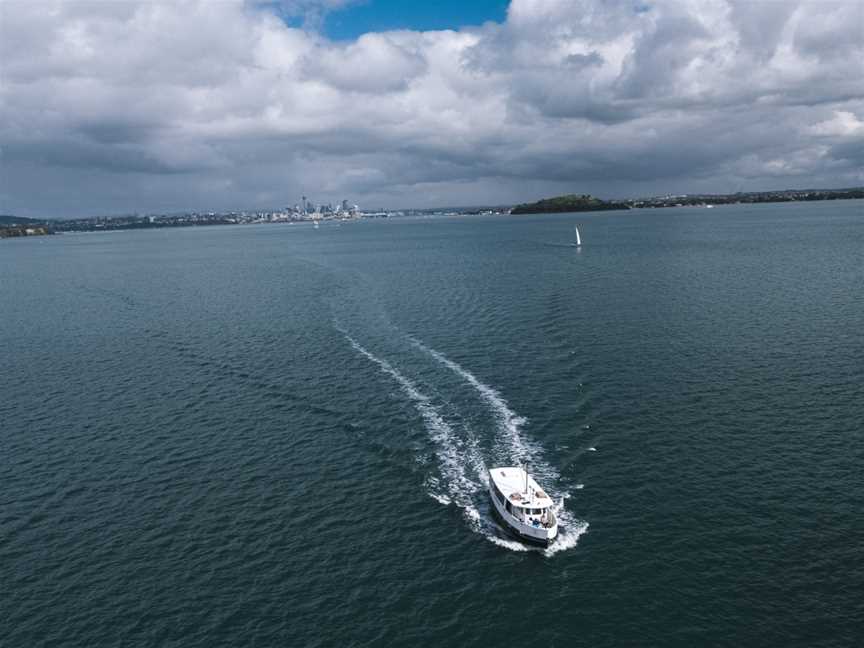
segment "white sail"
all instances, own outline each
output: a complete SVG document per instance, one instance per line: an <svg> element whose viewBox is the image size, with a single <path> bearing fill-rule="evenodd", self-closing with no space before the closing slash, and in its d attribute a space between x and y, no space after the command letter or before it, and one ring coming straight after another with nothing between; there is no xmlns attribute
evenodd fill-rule
<svg viewBox="0 0 864 648"><path fill-rule="evenodd" d="M576 240L576 244L577 246L581 246L581 240L580 233L578 227L579 226L575 226Z"/></svg>

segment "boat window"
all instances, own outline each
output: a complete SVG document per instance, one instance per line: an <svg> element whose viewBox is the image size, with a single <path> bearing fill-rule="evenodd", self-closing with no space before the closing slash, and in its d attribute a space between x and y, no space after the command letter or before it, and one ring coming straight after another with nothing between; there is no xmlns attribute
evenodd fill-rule
<svg viewBox="0 0 864 648"><path fill-rule="evenodd" d="M505 505L507 512L513 513L512 512L512 506L510 502L508 501L507 500Z"/></svg>

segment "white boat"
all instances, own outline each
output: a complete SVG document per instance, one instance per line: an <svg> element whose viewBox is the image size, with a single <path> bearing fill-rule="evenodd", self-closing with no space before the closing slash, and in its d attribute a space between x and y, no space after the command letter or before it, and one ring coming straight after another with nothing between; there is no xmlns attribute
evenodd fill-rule
<svg viewBox="0 0 864 648"><path fill-rule="evenodd" d="M577 225L575 228L576 240L575 247L581 247L581 240L580 233Z"/></svg>
<svg viewBox="0 0 864 648"><path fill-rule="evenodd" d="M489 470L489 490L495 513L508 532L526 542L547 547L554 541L558 533L558 521L554 511L553 501L529 474L522 467L497 467Z"/></svg>

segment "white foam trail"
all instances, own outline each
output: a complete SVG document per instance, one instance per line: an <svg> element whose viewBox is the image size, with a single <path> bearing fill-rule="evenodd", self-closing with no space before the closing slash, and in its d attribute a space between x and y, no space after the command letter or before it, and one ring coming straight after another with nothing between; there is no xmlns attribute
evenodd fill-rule
<svg viewBox="0 0 864 648"><path fill-rule="evenodd" d="M529 462L531 472L541 477L548 492L555 497L560 497L560 505L555 509L559 519L559 535L554 544L541 552L549 556L576 546L579 537L587 531L588 523L573 516L564 507L564 499L570 497L569 493L556 492L554 485L561 477L548 463L543 460L541 447L523 438L520 428L527 420L516 414L502 397L498 391L480 381L474 374L436 350L409 336L413 344L461 377L477 391L493 412L499 422L499 429L510 452L510 459L516 463ZM500 546L519 551L528 551L532 549L519 542L502 539L493 532L484 534L490 541ZM581 489L581 483L576 489Z"/></svg>
<svg viewBox="0 0 864 648"><path fill-rule="evenodd" d="M540 553L546 557L550 557L577 546L579 538L588 530L589 526L587 522L573 518L563 511L563 516L559 513L559 520L560 524L558 537L552 545L546 548L537 547L503 537L498 533L505 533L489 529L484 535L486 539L498 546L517 552L535 552Z"/></svg>
<svg viewBox="0 0 864 648"><path fill-rule="evenodd" d="M514 455L513 459L519 463L536 455L536 447L522 439L520 428L527 420L514 412L500 395L498 391L480 381L475 375L441 353L427 346L418 340L409 336L414 345L425 352L460 376L474 387L491 408L502 425Z"/></svg>
<svg viewBox="0 0 864 648"><path fill-rule="evenodd" d="M490 408L499 422L499 430L508 449L508 460L517 465L528 463L530 472L545 480L558 480L559 474L542 459L542 449L532 441L523 438L520 427L528 421L512 410L497 390L481 381L472 373L440 352L409 336L409 338L414 345L457 374L473 387Z"/></svg>
<svg viewBox="0 0 864 648"><path fill-rule="evenodd" d="M561 529L558 537L552 545L543 551L545 556L550 557L560 552L575 547L578 543L579 538L588 530L589 526L588 522L574 519L568 519L563 521L563 527L558 527Z"/></svg>
<svg viewBox="0 0 864 648"><path fill-rule="evenodd" d="M451 502L450 498L445 495L430 491L427 493L430 497L434 499L444 506L448 506Z"/></svg>
<svg viewBox="0 0 864 648"><path fill-rule="evenodd" d="M432 491L429 495L444 505L453 502L461 508L465 517L476 528L481 515L471 499L472 494L482 491L483 487L468 476L466 468L470 467L479 475L481 480L485 480L487 471L475 443L463 444L450 426L442 417L429 398L418 389L414 382L402 374L388 362L372 354L344 331L342 332L355 350L375 364L398 383L403 392L409 397L424 420L428 434L436 446L436 454L441 472L446 479L447 494Z"/></svg>
<svg viewBox="0 0 864 648"><path fill-rule="evenodd" d="M473 470L478 476L484 488L488 489L489 481L488 470L482 457L482 454L476 439L472 436L469 441L470 450L468 453L467 458Z"/></svg>
<svg viewBox="0 0 864 648"><path fill-rule="evenodd" d="M498 536L493 533L485 535L486 539L498 546L511 550L511 551L524 552L532 551L534 548L514 540L509 540Z"/></svg>

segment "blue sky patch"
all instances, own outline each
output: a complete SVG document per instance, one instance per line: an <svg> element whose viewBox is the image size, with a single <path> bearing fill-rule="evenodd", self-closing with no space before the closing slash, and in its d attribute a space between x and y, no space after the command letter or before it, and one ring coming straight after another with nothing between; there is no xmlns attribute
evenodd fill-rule
<svg viewBox="0 0 864 648"><path fill-rule="evenodd" d="M325 35L334 40L348 40L355 39L364 33L403 29L423 31L450 29L479 25L487 21L504 22L509 0L426 0L367 0L327 14L322 30Z"/></svg>

